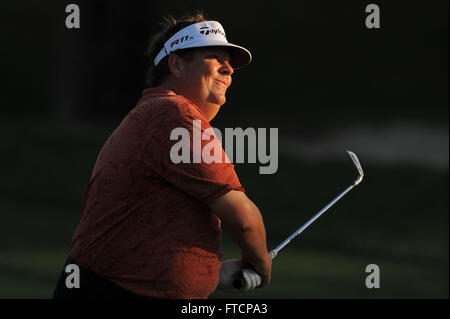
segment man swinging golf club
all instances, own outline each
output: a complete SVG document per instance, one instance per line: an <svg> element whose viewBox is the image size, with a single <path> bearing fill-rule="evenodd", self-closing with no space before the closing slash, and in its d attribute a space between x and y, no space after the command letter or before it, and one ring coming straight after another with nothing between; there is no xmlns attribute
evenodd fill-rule
<svg viewBox="0 0 450 319"><path fill-rule="evenodd" d="M245 194L231 163L196 161L176 163L170 159L171 149L177 141L170 138L174 129L183 128L190 133L189 150L194 149L192 137L195 130L211 129L210 123L226 100L225 96L235 70L250 63L251 55L248 50L228 42L221 24L214 21L206 21L202 14L177 20L168 18L165 28L154 37L149 49L149 56L152 63L149 71L148 86L136 107L128 114L103 146L97 159L85 195L80 223L76 230L66 264L77 264L81 270L81 283L79 289L68 289L64 284L67 274L63 271L55 291L55 298L207 298L217 287L229 291L237 291L233 284L235 277L244 278L246 290L268 285L271 279L271 259L267 251L265 230L261 214L256 206ZM221 222L241 249L242 260L227 260L221 265ZM200 121L200 128L193 125L195 120ZM202 140L201 147L210 142ZM227 154L221 149L224 159Z"/></svg>

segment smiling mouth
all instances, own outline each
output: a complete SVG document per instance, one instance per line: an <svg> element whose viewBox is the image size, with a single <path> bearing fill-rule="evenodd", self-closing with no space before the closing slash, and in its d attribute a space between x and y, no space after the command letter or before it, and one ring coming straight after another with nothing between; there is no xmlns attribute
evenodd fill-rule
<svg viewBox="0 0 450 319"><path fill-rule="evenodd" d="M218 80L216 78L215 82L216 81L220 83L226 87L227 89L229 85L224 81Z"/></svg>

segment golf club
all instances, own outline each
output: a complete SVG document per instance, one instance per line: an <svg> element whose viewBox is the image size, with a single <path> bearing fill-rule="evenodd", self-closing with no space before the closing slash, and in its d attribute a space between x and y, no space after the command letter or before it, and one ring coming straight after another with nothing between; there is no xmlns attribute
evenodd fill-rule
<svg viewBox="0 0 450 319"><path fill-rule="evenodd" d="M359 175L355 181L316 214L302 226L298 229L291 235L274 249L269 253L272 259L276 257L279 251L287 245L292 239L296 237L301 233L318 218L333 205L354 187L359 184L362 180L364 175L361 165L356 154L346 149L347 154L349 155L352 160L358 171ZM247 290L249 283L243 279L245 278L239 277L234 279L233 284L235 288L243 291Z"/></svg>

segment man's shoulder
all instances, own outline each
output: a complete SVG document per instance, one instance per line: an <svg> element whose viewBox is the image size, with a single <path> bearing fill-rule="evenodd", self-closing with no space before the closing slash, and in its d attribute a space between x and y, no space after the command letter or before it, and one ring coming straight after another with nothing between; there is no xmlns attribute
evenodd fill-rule
<svg viewBox="0 0 450 319"><path fill-rule="evenodd" d="M194 118L203 119L203 117L197 106L191 101L187 99L181 95L160 95L158 96L145 96L137 103L137 108L145 109L149 116L154 117L169 117L175 119L179 119Z"/></svg>

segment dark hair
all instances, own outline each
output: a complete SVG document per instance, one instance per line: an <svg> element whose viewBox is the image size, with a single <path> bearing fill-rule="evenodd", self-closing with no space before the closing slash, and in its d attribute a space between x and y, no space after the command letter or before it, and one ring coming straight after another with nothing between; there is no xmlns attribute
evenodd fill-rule
<svg viewBox="0 0 450 319"><path fill-rule="evenodd" d="M168 56L164 57L155 67L154 63L154 59L163 47L165 42L178 31L192 24L204 21L206 20L202 12L198 12L194 15L187 15L177 19L171 16L164 17L164 20L162 24L162 29L151 38L146 54L150 61L150 66L147 75L146 83L148 87L159 86L166 75L171 74L168 65ZM192 58L194 49L183 49L176 51L176 54L189 62Z"/></svg>

